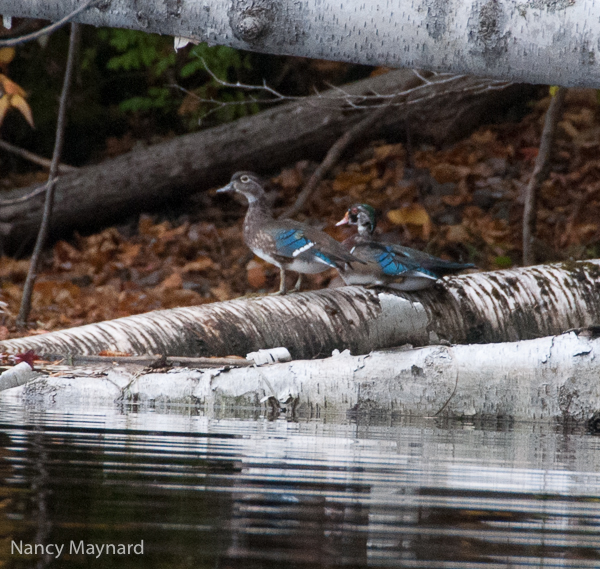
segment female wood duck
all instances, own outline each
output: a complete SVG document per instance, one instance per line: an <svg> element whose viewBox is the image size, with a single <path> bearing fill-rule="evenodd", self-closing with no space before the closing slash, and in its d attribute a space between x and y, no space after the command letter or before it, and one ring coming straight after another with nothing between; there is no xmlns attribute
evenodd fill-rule
<svg viewBox="0 0 600 569"><path fill-rule="evenodd" d="M299 277L294 289L296 291L300 289L302 274L313 274L322 272L331 267L343 270L352 262L362 263L337 241L322 231L291 219L275 220L272 216L260 179L254 173L243 171L234 174L229 184L217 191L217 193L236 192L243 194L248 202L248 210L244 220L243 231L244 241L257 256L280 268L280 289L276 294L286 294L285 272L289 270L299 273Z"/></svg>
<svg viewBox="0 0 600 569"><path fill-rule="evenodd" d="M335 225L357 225L358 233L344 241L343 245L357 258L366 262L363 266L356 264L339 273L346 284L381 285L405 291L415 291L430 287L442 276L470 268L474 268L474 264L461 264L444 260L414 249L377 240L373 235L376 224L376 214L374 209L366 204L355 204L348 209L344 218Z"/></svg>

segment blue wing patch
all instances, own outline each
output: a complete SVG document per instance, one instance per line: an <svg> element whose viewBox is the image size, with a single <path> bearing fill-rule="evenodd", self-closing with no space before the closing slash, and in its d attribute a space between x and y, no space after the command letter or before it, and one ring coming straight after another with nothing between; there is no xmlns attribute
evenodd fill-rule
<svg viewBox="0 0 600 569"><path fill-rule="evenodd" d="M326 255L319 250L314 242L306 237L301 229L291 229L282 231L276 234L275 239L275 243L278 254L288 257L296 257L302 253L310 250L310 254L314 257L316 261L335 267L335 263Z"/></svg>
<svg viewBox="0 0 600 569"><path fill-rule="evenodd" d="M384 251L378 256L376 260L385 275L394 276L398 276L409 271L416 271L432 277L437 278L435 274L416 263L405 264L399 261L396 254L391 247L386 247Z"/></svg>
<svg viewBox="0 0 600 569"><path fill-rule="evenodd" d="M314 255L324 262L326 264L332 266L330 267L334 267L336 266L334 262L321 252L322 251L314 250Z"/></svg>
<svg viewBox="0 0 600 569"><path fill-rule="evenodd" d="M305 237L302 231L297 229L293 229L289 230L285 230L278 233L275 238L275 245L279 254L289 257L294 257L306 250L314 246L314 243Z"/></svg>

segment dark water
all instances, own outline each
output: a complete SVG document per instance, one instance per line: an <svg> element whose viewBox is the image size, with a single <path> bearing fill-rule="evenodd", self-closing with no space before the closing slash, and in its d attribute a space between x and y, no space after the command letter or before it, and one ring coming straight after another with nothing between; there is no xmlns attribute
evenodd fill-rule
<svg viewBox="0 0 600 569"><path fill-rule="evenodd" d="M538 424L492 425L382 419L369 421L337 417L315 420L273 420L241 412L238 416L208 417L191 410L74 410L70 413L32 410L0 403L0 563L8 567L310 568L333 567L501 568L510 567L600 567L600 439L580 429ZM38 546L38 554L27 554L27 545Z"/></svg>

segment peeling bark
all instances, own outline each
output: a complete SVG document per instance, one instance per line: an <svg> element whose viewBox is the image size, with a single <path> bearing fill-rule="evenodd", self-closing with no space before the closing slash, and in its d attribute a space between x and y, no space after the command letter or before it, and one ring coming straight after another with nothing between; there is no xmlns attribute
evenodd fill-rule
<svg viewBox="0 0 600 569"><path fill-rule="evenodd" d="M597 325L600 321L600 259L467 275L443 279L434 288L416 293L403 293L352 287L293 294L282 297L268 296L241 299L199 306L158 311L46 334L1 342L0 350L14 354L32 349L39 354L95 354L107 350L137 354L163 354L167 356L212 356L243 355L261 349L285 346L295 360L329 356L334 349L348 349L356 355L408 343L417 346L443 342L454 344L508 342L554 335L570 329Z"/></svg>
<svg viewBox="0 0 600 569"><path fill-rule="evenodd" d="M600 387L597 358L600 354L600 339L596 330L584 330L553 337L494 345L427 346L422 348L379 351L360 356L351 356L346 352L323 360L305 361L233 369L173 370L169 373L153 372L106 366L94 370L62 369L4 393L0 397L16 400L21 404L63 407L74 404L125 403L204 406L206 413L222 407L248 406L262 408L268 400L271 406L291 413L316 416L325 411L335 413L391 412L403 415L457 418L494 417L521 420L562 420L589 421L597 418L600 411Z"/></svg>

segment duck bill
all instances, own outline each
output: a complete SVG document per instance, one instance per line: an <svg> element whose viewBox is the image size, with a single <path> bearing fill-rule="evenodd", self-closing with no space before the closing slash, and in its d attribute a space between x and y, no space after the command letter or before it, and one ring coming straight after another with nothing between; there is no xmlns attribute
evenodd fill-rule
<svg viewBox="0 0 600 569"><path fill-rule="evenodd" d="M234 192L235 190L232 183L231 182L225 186L220 188L216 190L216 193L225 193Z"/></svg>
<svg viewBox="0 0 600 569"><path fill-rule="evenodd" d="M343 219L336 223L336 226L339 226L344 225L349 223L349 215L347 211Z"/></svg>

